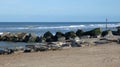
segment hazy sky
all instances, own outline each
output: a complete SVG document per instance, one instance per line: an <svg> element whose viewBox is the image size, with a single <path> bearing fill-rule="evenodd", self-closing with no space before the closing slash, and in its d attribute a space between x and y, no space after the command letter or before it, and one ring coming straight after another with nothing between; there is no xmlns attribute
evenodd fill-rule
<svg viewBox="0 0 120 67"><path fill-rule="evenodd" d="M0 22L6 21L9 22L7 21L13 22L11 21L18 22L25 22L23 21L32 22L64 22L85 22L94 21L92 22L99 21L105 21L105 18L109 18L107 19L112 22L113 21L119 22L120 20L120 0L0 0Z"/></svg>

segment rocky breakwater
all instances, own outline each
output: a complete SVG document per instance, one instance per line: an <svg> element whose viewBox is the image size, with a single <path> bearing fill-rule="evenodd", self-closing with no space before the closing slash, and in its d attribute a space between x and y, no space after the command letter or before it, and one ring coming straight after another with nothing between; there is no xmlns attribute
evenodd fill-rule
<svg viewBox="0 0 120 67"><path fill-rule="evenodd" d="M34 34L30 33L26 33L20 32L22 33L15 33L5 32L1 34L0 37L0 41L5 41L18 42L38 42L38 38L40 38Z"/></svg>
<svg viewBox="0 0 120 67"><path fill-rule="evenodd" d="M56 33L54 36L50 31L46 32L43 36L40 36L40 37L33 33L29 33L19 32L17 33L5 32L1 34L0 35L0 41L4 41L19 42L40 42L38 43L43 42L51 42L64 41L74 39L76 37L82 38L89 35L91 37L97 37L101 35L101 33L102 33L100 28L98 28L88 31L85 32L81 30L77 30L76 32L74 31L69 31L65 33L60 32L56 32Z"/></svg>
<svg viewBox="0 0 120 67"><path fill-rule="evenodd" d="M8 32L0 34L0 41L4 41L19 42L25 42L30 44L24 46L26 47L21 51L27 52L38 51L54 50L63 49L74 47L81 47L90 46L94 44L94 40L90 38L96 38L102 34L102 32L100 28L95 28L95 29L88 31L85 32L81 30L77 30L76 32L74 31L69 31L65 33L60 32L56 32L56 34L54 35L49 31L47 31L44 35L40 36L35 35L37 34L31 33L23 33L25 32L14 33Z"/></svg>

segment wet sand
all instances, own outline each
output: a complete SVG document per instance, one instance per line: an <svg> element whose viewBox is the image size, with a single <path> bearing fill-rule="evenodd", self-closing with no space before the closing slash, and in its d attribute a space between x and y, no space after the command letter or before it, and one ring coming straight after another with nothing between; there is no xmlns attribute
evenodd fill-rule
<svg viewBox="0 0 120 67"><path fill-rule="evenodd" d="M73 48L61 50L53 51L40 52L28 53L20 53L9 55L0 55L0 67L120 67L120 45L115 43L111 43L107 44L104 44L96 46L88 47Z"/></svg>

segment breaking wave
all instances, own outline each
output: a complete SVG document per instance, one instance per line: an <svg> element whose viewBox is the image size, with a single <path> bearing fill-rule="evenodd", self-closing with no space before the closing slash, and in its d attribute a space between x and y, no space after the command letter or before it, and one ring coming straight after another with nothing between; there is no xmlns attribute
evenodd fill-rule
<svg viewBox="0 0 120 67"><path fill-rule="evenodd" d="M105 26L106 28L106 24L87 24L89 25L86 24L84 25L70 25L66 26L68 25L64 26L65 25L61 26L57 25L58 26L46 26L48 25L44 26L30 26L16 27L11 27L13 26L9 27L0 27L0 30L44 30L49 29L47 30L54 29L62 29L66 30L73 29L81 29L92 28L96 28L100 27L101 28L105 28ZM120 26L120 24L108 24L107 26L109 27L113 27L114 28L115 27Z"/></svg>

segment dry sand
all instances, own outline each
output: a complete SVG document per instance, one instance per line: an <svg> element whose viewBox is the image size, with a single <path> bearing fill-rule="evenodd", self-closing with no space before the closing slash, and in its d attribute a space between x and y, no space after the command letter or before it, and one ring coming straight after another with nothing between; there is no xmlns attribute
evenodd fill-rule
<svg viewBox="0 0 120 67"><path fill-rule="evenodd" d="M67 49L55 51L38 52L32 53L23 53L8 55L0 55L0 67L120 67L120 45L115 43L109 43L111 44L106 44L97 46L76 48Z"/></svg>

